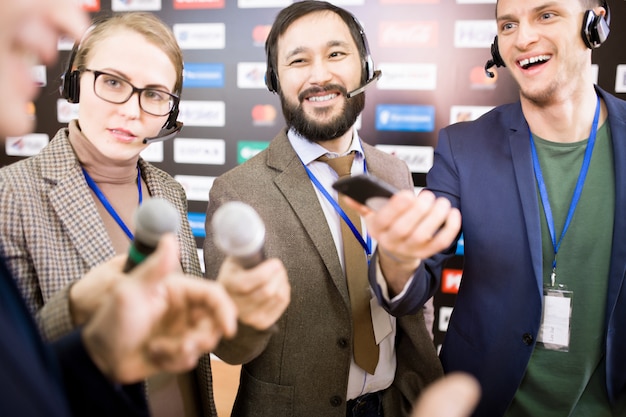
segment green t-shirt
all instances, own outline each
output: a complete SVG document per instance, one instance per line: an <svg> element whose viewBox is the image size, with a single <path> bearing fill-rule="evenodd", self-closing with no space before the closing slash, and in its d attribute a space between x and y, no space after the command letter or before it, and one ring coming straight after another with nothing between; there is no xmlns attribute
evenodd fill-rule
<svg viewBox="0 0 626 417"><path fill-rule="evenodd" d="M608 401L605 385L604 356L605 312L612 243L615 200L613 155L608 122L598 130L596 142L583 190L569 227L562 241L557 255L556 284L563 284L573 292L569 347L567 352L549 350L538 344L533 352L525 375L506 416L513 417L613 416ZM561 235L587 146L587 140L566 144L550 142L534 137L535 142L553 216L557 243ZM544 285L549 285L555 251L548 229L543 206L539 197L542 231Z"/></svg>

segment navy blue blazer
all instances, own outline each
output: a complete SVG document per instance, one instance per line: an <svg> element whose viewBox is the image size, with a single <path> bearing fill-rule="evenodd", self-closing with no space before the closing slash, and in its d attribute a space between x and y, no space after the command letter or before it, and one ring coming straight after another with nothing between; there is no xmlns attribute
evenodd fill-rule
<svg viewBox="0 0 626 417"><path fill-rule="evenodd" d="M466 371L476 376L482 385L482 398L475 415L498 416L505 412L521 382L535 344L542 314L542 250L539 205L528 137L528 126L522 113L521 104L517 103L497 107L474 122L454 124L440 131L433 167L427 177L428 188L449 199L462 213L465 250L463 278L440 356L445 371ZM626 103L597 88L607 106L615 164L615 211L613 240L606 310L606 384L610 400L626 394L626 290L624 283L626 260ZM391 314L400 315L414 311L438 288L443 260L455 253L453 248L426 261L419 268L406 296L392 304L385 303L379 295L379 299Z"/></svg>
<svg viewBox="0 0 626 417"><path fill-rule="evenodd" d="M149 415L142 384L123 386L117 386L106 379L99 371L89 357L82 343L80 331L76 331L50 345L44 344L21 296L3 260L0 260L0 415L9 417L16 416L50 416L54 417L77 416L145 416Z"/></svg>

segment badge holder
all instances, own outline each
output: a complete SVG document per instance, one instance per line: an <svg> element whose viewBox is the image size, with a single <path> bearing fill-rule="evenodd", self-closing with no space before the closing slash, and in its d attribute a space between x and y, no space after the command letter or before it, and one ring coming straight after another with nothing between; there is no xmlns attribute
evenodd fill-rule
<svg viewBox="0 0 626 417"><path fill-rule="evenodd" d="M571 324L573 301L573 292L568 290L566 286L562 284L554 285L555 277L553 272L551 279L551 285L544 285L544 303L541 324L537 339L537 345L545 349L562 352L568 352L571 333Z"/></svg>

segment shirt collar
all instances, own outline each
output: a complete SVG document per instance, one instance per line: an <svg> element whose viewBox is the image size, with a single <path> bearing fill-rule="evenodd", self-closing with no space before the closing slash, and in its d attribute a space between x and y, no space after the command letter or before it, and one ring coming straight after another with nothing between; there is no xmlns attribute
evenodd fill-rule
<svg viewBox="0 0 626 417"><path fill-rule="evenodd" d="M292 128L290 128L287 133L288 140L303 163L306 165L316 160L321 156L327 154L333 157L342 156L340 155L329 151L319 144L308 140L298 133ZM356 129L352 126L353 138L351 144L347 152L355 151L356 153L355 159L362 159L364 154L360 138Z"/></svg>

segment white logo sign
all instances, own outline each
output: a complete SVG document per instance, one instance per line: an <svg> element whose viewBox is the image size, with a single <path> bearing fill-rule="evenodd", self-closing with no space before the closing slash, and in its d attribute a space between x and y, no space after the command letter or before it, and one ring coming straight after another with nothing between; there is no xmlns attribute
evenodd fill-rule
<svg viewBox="0 0 626 417"><path fill-rule="evenodd" d="M225 165L225 141L222 139L208 139L186 138L174 138L174 161L177 163L198 164L221 165Z"/></svg>
<svg viewBox="0 0 626 417"><path fill-rule="evenodd" d="M181 175L176 175L174 178L183 186L188 200L199 201L209 201L209 192L216 177L203 176Z"/></svg>
<svg viewBox="0 0 626 417"><path fill-rule="evenodd" d="M259 88L266 89L265 81L266 63L264 62L241 62L237 64L237 85L239 89L255 88L253 89Z"/></svg>
<svg viewBox="0 0 626 417"><path fill-rule="evenodd" d="M8 137L5 144L5 151L8 156L13 156L29 157L38 154L49 142L49 135L34 133L19 137Z"/></svg>
<svg viewBox="0 0 626 417"><path fill-rule="evenodd" d="M437 64L421 63L414 64L404 63L381 63L380 68L382 71L383 75L377 83L377 88L383 90L435 90L437 85Z"/></svg>
<svg viewBox="0 0 626 417"><path fill-rule="evenodd" d="M73 120L78 118L79 103L70 103L65 99L57 99L57 119L59 123L66 124Z"/></svg>
<svg viewBox="0 0 626 417"><path fill-rule="evenodd" d="M402 160L407 164L411 172L418 173L427 173L432 166L434 157L434 148L430 146L417 146L395 145L376 145L377 148Z"/></svg>
<svg viewBox="0 0 626 417"><path fill-rule="evenodd" d="M177 41L181 49L224 49L226 41L225 38L225 23L200 23L196 24L192 23L186 23L184 24L173 24L173 31Z"/></svg>
<svg viewBox="0 0 626 417"><path fill-rule="evenodd" d="M462 21L455 21L454 47L458 48L490 48L497 33L497 25L495 20L464 20Z"/></svg>
<svg viewBox="0 0 626 417"><path fill-rule="evenodd" d="M225 125L225 103L222 101L199 101L197 100L191 101L184 100L180 102L180 106L179 120L188 126L199 126L222 127Z"/></svg>

